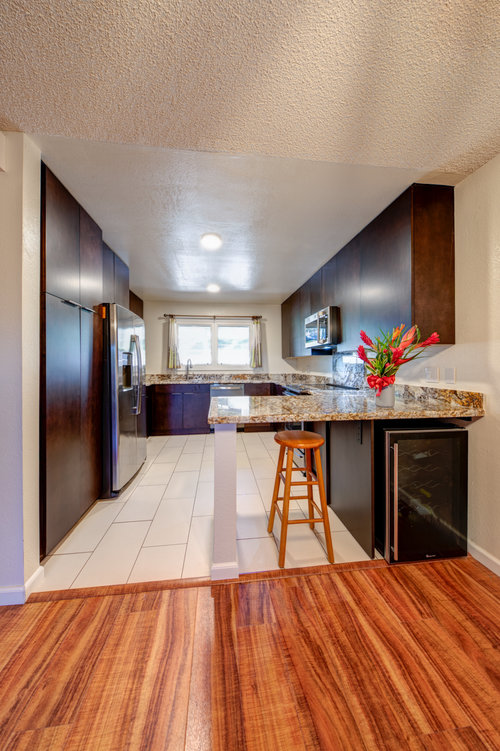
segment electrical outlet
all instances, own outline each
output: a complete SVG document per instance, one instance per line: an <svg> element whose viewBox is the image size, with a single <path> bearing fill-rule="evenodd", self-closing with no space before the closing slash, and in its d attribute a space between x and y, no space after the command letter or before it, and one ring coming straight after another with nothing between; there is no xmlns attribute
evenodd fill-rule
<svg viewBox="0 0 500 751"><path fill-rule="evenodd" d="M448 367L444 368L444 381L447 383L454 384L456 381L456 368L452 367Z"/></svg>
<svg viewBox="0 0 500 751"><path fill-rule="evenodd" d="M439 382L439 367L435 366L428 366L424 368L425 372L425 380L428 382Z"/></svg>

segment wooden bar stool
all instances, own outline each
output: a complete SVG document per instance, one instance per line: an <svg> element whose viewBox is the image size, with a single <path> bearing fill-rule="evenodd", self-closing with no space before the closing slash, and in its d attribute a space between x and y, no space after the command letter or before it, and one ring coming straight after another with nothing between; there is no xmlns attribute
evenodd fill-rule
<svg viewBox="0 0 500 751"><path fill-rule="evenodd" d="M334 558L321 461L319 448L324 444L323 436L313 432L296 430L287 430L276 433L274 440L280 445L280 450L267 532L272 533L276 511L281 521L281 532L278 564L281 569L284 565L288 524L295 524L308 523L312 530L317 522L324 523L325 537L328 561L333 564ZM293 496L293 500L308 499L308 518L302 519L289 519L290 489L296 486L307 486L307 495ZM305 470L306 476L305 480L292 481L292 472L296 471L303 472L302 468L293 466L294 449L305 449L306 466ZM321 509L313 498L313 486L318 486ZM312 470L311 452L314 452L316 475ZM280 479L284 484L284 492L282 497L279 496ZM278 505L278 501L283 501L282 511ZM285 451L287 452L286 467L284 463ZM315 509L319 513L319 518L314 516Z"/></svg>

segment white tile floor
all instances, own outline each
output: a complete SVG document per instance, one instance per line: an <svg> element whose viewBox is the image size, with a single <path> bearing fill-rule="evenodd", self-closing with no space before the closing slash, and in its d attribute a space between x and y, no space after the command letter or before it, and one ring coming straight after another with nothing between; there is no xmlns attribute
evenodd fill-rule
<svg viewBox="0 0 500 751"><path fill-rule="evenodd" d="M43 563L45 576L38 586L39 591L147 581L209 576L211 567L214 493L213 466L214 458L213 435L149 437L148 442L148 459L138 475L118 498L97 502L80 522ZM272 432L237 433L237 533L241 572L253 572L278 568L276 543L267 533L267 515L272 494L278 451ZM320 565L327 563L325 554L317 538L307 525L289 526L285 567ZM330 510L336 563L368 560L368 556ZM295 515L302 516L306 501L296 501L291 506ZM277 524L274 531L279 536Z"/></svg>

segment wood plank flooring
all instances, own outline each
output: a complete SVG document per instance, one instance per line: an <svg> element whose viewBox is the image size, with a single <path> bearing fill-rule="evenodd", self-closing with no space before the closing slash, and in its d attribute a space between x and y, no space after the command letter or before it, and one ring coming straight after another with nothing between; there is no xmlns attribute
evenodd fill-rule
<svg viewBox="0 0 500 751"><path fill-rule="evenodd" d="M135 590L63 594L60 599L38 595L25 606L0 608L0 750L5 751L159 751L242 751L323 749L329 751L498 751L500 747L500 579L471 558L394 566L325 568L315 571L204 586L153 588L135 586Z"/></svg>

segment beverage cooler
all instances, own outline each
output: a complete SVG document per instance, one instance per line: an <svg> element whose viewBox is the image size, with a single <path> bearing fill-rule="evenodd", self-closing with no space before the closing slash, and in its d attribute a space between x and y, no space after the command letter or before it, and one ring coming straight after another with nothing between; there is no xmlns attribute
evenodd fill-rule
<svg viewBox="0 0 500 751"><path fill-rule="evenodd" d="M387 427L383 429L385 468L383 492L379 492L378 503L385 508L385 514L381 515L378 534L377 546L388 562L413 561L467 555L467 472L468 438L467 431L461 428L440 426L415 429L401 429Z"/></svg>

